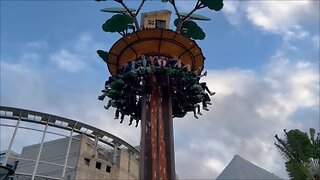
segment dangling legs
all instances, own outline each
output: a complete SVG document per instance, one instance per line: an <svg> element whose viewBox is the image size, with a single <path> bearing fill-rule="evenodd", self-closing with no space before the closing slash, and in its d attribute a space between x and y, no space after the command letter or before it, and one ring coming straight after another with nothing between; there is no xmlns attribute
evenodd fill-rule
<svg viewBox="0 0 320 180"><path fill-rule="evenodd" d="M120 123L124 123L123 122L125 116L124 113L121 113L121 118Z"/></svg>
<svg viewBox="0 0 320 180"><path fill-rule="evenodd" d="M115 116L114 120L115 119L119 119L119 113L120 113L119 109L116 109Z"/></svg>
<svg viewBox="0 0 320 180"><path fill-rule="evenodd" d="M128 125L130 126L131 124L132 126L133 118L131 115L130 120L130 121Z"/></svg>

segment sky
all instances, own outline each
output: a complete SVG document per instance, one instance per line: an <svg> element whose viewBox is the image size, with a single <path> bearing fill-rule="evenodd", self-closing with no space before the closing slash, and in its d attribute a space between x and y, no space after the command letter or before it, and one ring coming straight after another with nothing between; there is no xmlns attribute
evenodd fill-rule
<svg viewBox="0 0 320 180"><path fill-rule="evenodd" d="M216 177L236 154L261 167L283 178L287 178L283 159L274 145L276 133L283 138L283 129L299 129L307 132L312 126L319 133L319 90L319 25L319 1L304 0L294 1L251 1L225 0L223 10L218 12L203 9L196 13L211 17L211 22L198 22L206 34L206 39L197 42L206 58L205 67L209 75L202 79L216 95L211 97L213 104L208 112L203 111L203 116L195 120L190 112L184 119L174 119L175 152L176 170L180 179L211 179ZM106 111L103 106L106 102L97 101L97 97L104 86L104 82L109 76L105 63L95 54L97 49L108 51L121 35L102 32L101 26L112 14L100 12L101 8L120 6L111 0L106 2L84 1L17 1L1 0L1 54L0 58L1 72L0 105L18 107L57 115L73 119L98 127L119 137L133 145L139 145L140 129L125 125L128 119L122 124L113 119L114 109ZM154 0L147 1L142 11L166 9L173 10L169 4ZM189 12L196 1L181 1L177 2L179 12ZM6 130L1 128L1 151L7 147ZM129 7L136 8L139 4L133 0L127 3Z"/></svg>

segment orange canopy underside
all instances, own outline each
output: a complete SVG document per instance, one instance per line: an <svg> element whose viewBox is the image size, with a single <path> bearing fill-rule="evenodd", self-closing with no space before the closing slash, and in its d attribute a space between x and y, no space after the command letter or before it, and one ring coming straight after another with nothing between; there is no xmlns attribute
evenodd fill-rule
<svg viewBox="0 0 320 180"><path fill-rule="evenodd" d="M171 30L163 29L147 29L145 30L137 31L126 35L122 38L117 41L111 48L108 55L107 62L110 73L113 77L115 75L117 70L123 66L126 62L131 61L136 59L142 55L162 55L168 57L174 58L175 57L181 60L183 64L190 64L192 71L194 71L200 68L202 71L203 67L204 58L200 47L196 43L196 42L178 33Z"/></svg>

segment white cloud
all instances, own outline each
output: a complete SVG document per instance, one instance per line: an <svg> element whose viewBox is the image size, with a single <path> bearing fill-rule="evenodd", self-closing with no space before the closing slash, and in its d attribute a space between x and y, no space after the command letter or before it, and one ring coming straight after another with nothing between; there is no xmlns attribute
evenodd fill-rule
<svg viewBox="0 0 320 180"><path fill-rule="evenodd" d="M239 1L224 1L224 6L222 11L225 15L228 20L231 24L236 26L240 24L241 20L241 13L239 13L239 11L241 7L240 5L241 5Z"/></svg>
<svg viewBox="0 0 320 180"><path fill-rule="evenodd" d="M213 171L222 172L222 170L226 167L224 166L226 165L221 162L215 159L208 159L208 160L205 165L206 166L213 170Z"/></svg>
<svg viewBox="0 0 320 180"><path fill-rule="evenodd" d="M302 30L300 23L304 21L304 19L310 16L309 12L312 8L313 4L312 1L249 1L247 4L246 13L247 17L253 24L257 26L263 30L275 33L279 33L284 35L289 38L302 38L309 34L303 28Z"/></svg>
<svg viewBox="0 0 320 180"><path fill-rule="evenodd" d="M60 69L65 70L71 72L78 72L81 70L85 69L87 66L87 64L83 61L82 57L77 55L77 54L70 53L68 50L63 49L51 55L50 60L57 64Z"/></svg>
<svg viewBox="0 0 320 180"><path fill-rule="evenodd" d="M69 44L65 45L66 46L60 49L55 52L54 52L49 55L49 59L55 64L56 64L58 68L65 71L74 73L79 72L82 70L90 68L92 64L92 60L97 59L98 59L98 57L96 53L96 50L102 47L106 47L99 42L95 42L91 34L86 32L84 33L80 33L80 35L73 41Z"/></svg>
<svg viewBox="0 0 320 180"><path fill-rule="evenodd" d="M224 13L229 22L234 25L239 25L243 19L243 14L250 23L262 30L266 32L278 34L282 35L286 39L299 39L309 37L310 33L307 29L303 28L305 24L312 23L312 24L316 23L319 19L319 2L310 0L292 1L278 1L273 0L269 1L226 1L223 10Z"/></svg>

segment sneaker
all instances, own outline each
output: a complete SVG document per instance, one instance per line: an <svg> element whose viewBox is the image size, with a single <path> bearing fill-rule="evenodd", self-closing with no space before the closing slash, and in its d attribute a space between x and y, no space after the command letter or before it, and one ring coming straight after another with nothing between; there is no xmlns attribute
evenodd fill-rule
<svg viewBox="0 0 320 180"><path fill-rule="evenodd" d="M194 116L197 120L198 118L198 117L195 113Z"/></svg>
<svg viewBox="0 0 320 180"><path fill-rule="evenodd" d="M125 119L121 119L120 123L123 123L123 120Z"/></svg>
<svg viewBox="0 0 320 180"><path fill-rule="evenodd" d="M210 92L211 97L212 96L216 94L216 92Z"/></svg>
<svg viewBox="0 0 320 180"><path fill-rule="evenodd" d="M103 101L104 100L104 96L102 95L100 96L98 96L98 100Z"/></svg>
<svg viewBox="0 0 320 180"><path fill-rule="evenodd" d="M128 126L132 125L132 123L131 121L128 125Z"/></svg>
<svg viewBox="0 0 320 180"><path fill-rule="evenodd" d="M104 106L104 107L107 111L109 108L109 106L105 105Z"/></svg>
<svg viewBox="0 0 320 180"><path fill-rule="evenodd" d="M208 101L207 100L206 104L211 105L212 105L212 103Z"/></svg>
<svg viewBox="0 0 320 180"><path fill-rule="evenodd" d="M210 110L206 107L203 107L204 110L208 111Z"/></svg>
<svg viewBox="0 0 320 180"><path fill-rule="evenodd" d="M200 112L198 112L199 115L204 115Z"/></svg>
<svg viewBox="0 0 320 180"><path fill-rule="evenodd" d="M119 119L119 117L115 117L114 119Z"/></svg>

